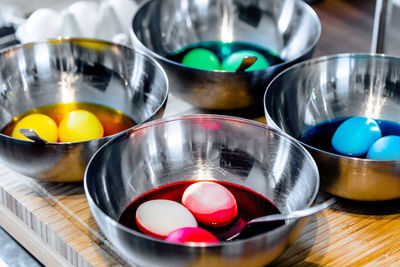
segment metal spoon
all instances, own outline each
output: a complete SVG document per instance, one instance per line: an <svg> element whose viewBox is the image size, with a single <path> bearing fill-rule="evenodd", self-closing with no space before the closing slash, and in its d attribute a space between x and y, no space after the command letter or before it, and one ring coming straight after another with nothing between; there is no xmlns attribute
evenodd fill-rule
<svg viewBox="0 0 400 267"><path fill-rule="evenodd" d="M36 133L34 129L19 129L19 132L26 137L31 140L37 143L47 143L47 141L43 139Z"/></svg>
<svg viewBox="0 0 400 267"><path fill-rule="evenodd" d="M335 198L332 198L322 203L306 209L294 211L288 214L275 214L259 217L249 221L244 225L241 231L226 239L226 241L231 241L235 239L251 237L267 230L262 229L261 230L255 228L254 226L264 226L264 229L266 223L270 224L271 223L277 223L281 222L285 220L294 219L300 218L312 215L321 211L327 208L331 205L336 202Z"/></svg>
<svg viewBox="0 0 400 267"><path fill-rule="evenodd" d="M237 72L243 72L248 68L254 64L258 58L255 56L248 56L244 58L243 59L240 65L236 71Z"/></svg>

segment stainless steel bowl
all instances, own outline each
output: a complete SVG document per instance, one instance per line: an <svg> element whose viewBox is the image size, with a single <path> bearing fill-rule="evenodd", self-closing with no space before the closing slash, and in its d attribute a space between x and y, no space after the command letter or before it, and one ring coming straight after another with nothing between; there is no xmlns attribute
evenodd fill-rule
<svg viewBox="0 0 400 267"><path fill-rule="evenodd" d="M84 187L91 211L102 232L121 253L133 263L144 266L261 266L270 262L281 254L288 245L295 240L305 223L303 219L291 221L272 231L246 240L223 243L219 245L193 246L174 244L150 237L121 225L117 222L124 209L138 196L157 187L175 182L187 180L217 180L230 182L247 187L267 197L284 213L310 206L316 196L319 186L319 176L315 162L306 150L292 138L263 124L238 118L213 115L194 115L190 116L163 119L143 124L105 144L94 156L89 163L85 174Z"/></svg>
<svg viewBox="0 0 400 267"><path fill-rule="evenodd" d="M379 119L389 120L400 123L400 92L399 88L400 80L400 59L383 55L363 54L339 54L310 60L295 65L281 73L271 82L266 91L264 99L266 120L270 126L275 127L299 140L306 131L319 123L337 118L355 116L364 116ZM342 156L318 149L303 143L308 149L316 160L321 176L321 189L338 196L350 199L370 201L395 199L400 197L400 161L378 161Z"/></svg>
<svg viewBox="0 0 400 267"><path fill-rule="evenodd" d="M320 37L321 31L320 22L314 10L302 1L296 0L259 0L249 1L235 0L231 1L217 0L196 1L166 0L161 1L153 0L141 3L133 19L131 33L134 46L157 59L166 70L171 82L171 92L180 98L198 107L213 110L234 110L258 107L262 110L262 98L268 82L278 73L294 63L310 58ZM211 71L195 69L167 59L167 55L186 46L204 41L221 41L226 42L241 41L264 47L274 52L282 58L285 62L262 70L238 73L221 71Z"/></svg>
<svg viewBox="0 0 400 267"><path fill-rule="evenodd" d="M106 42L86 39L57 39L41 42L24 44L0 52L0 129L4 128L14 117L24 112L41 106L63 102L87 102L104 105L121 111L138 123L161 117L166 104L168 93L168 81L165 73L161 66L152 59L130 48ZM5 165L14 170L30 177L50 181L76 181L83 180L84 172L87 163L96 150L114 136L109 136L85 142L67 143L52 143L42 144L16 139L0 133L0 161Z"/></svg>

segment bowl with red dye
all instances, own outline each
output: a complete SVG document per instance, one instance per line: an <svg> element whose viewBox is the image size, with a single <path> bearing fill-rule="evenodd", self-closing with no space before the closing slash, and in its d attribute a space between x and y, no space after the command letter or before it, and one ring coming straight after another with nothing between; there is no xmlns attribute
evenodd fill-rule
<svg viewBox="0 0 400 267"><path fill-rule="evenodd" d="M279 212L285 213L309 207L313 203L319 188L319 174L315 163L309 153L294 139L261 123L234 117L215 115L192 115L158 120L142 124L111 140L98 150L89 163L85 173L84 186L90 209L100 229L113 245L129 262L142 266L185 266L189 265L226 266L260 266L272 262L293 242L306 223L306 219L292 220L264 226L260 233L253 236L227 241L233 234L237 233L246 221L256 217Z"/></svg>

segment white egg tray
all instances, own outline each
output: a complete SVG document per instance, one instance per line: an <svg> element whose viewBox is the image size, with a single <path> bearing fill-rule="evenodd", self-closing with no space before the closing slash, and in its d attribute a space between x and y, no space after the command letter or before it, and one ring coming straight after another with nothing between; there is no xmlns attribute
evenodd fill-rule
<svg viewBox="0 0 400 267"><path fill-rule="evenodd" d="M132 0L106 0L101 2L95 1L78 1L61 10L56 10L49 8L40 8L33 12L17 29L16 34L18 40L22 43L61 37L82 38L93 38L125 44L130 44L129 30L133 16L137 6L136 2Z"/></svg>

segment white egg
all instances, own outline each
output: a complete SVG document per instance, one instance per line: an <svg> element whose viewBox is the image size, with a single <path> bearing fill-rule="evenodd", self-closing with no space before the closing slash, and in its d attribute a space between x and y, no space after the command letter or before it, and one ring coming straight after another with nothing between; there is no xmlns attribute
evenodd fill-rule
<svg viewBox="0 0 400 267"><path fill-rule="evenodd" d="M18 31L18 36L21 42L28 42L43 39L55 38L60 36L61 21L59 13L51 9L47 8L42 8L44 9L39 9L32 13L27 20L21 27L23 27Z"/></svg>
<svg viewBox="0 0 400 267"><path fill-rule="evenodd" d="M95 37L95 33L98 13L99 11L99 6L97 3L88 1L78 1L68 7L68 11L73 15L77 23L79 29L82 35L82 37L91 38Z"/></svg>
<svg viewBox="0 0 400 267"><path fill-rule="evenodd" d="M122 27L124 32L129 35L129 30L131 25L134 13L136 11L137 5L133 0L108 0L109 4L112 6Z"/></svg>
<svg viewBox="0 0 400 267"><path fill-rule="evenodd" d="M78 26L77 22L72 13L67 10L63 10L61 13L61 36L66 37L81 37L83 36Z"/></svg>
<svg viewBox="0 0 400 267"><path fill-rule="evenodd" d="M112 39L112 43L113 42L125 45L130 45L130 42L129 35L125 33L119 33L115 35L114 35Z"/></svg>
<svg viewBox="0 0 400 267"><path fill-rule="evenodd" d="M17 30L17 36L21 42L28 42L43 39L55 38L60 36L65 37L80 37L101 39L126 44L130 44L129 35L129 31L134 13L137 7L136 1L130 0L109 0L104 1L99 4L93 1L79 1L72 4L68 7L58 12L48 8L39 9L33 13L21 27Z"/></svg>
<svg viewBox="0 0 400 267"><path fill-rule="evenodd" d="M112 6L107 2L103 2L100 6L97 19L97 22L95 34L96 38L106 40L112 40L114 36L115 35L123 32L123 29Z"/></svg>
<svg viewBox="0 0 400 267"><path fill-rule="evenodd" d="M137 209L135 219L140 230L147 234L161 238L165 238L168 234L177 229L184 227L197 227L197 221L190 211L181 204L174 201L163 199L155 199L142 203Z"/></svg>

